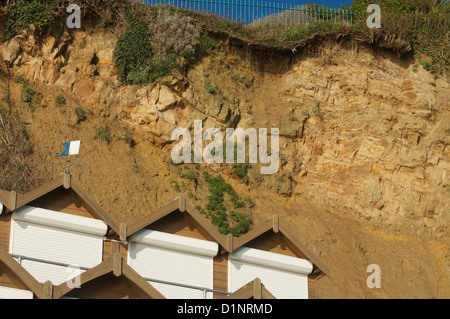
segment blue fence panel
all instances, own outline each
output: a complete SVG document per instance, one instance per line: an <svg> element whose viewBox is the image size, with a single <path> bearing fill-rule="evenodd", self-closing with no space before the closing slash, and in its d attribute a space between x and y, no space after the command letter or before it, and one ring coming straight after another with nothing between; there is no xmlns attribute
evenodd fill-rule
<svg viewBox="0 0 450 319"><path fill-rule="evenodd" d="M224 18L237 22L245 24L259 25L276 24L281 25L304 24L320 23L325 21L353 23L353 18L356 12L348 9L333 9L321 7L271 2L264 2L257 0L143 0L144 4L150 5L167 4L180 9L185 9L207 13L212 13Z"/></svg>

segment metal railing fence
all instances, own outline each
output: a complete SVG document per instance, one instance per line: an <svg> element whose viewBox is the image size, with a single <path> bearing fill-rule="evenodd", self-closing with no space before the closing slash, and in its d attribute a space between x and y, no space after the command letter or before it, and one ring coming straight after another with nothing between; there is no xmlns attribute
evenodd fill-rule
<svg viewBox="0 0 450 319"><path fill-rule="evenodd" d="M212 13L229 20L245 24L261 25L274 24L279 25L308 24L319 23L328 21L337 23L342 21L352 25L356 14L355 10L347 9L334 9L318 6L292 4L251 0L143 0L143 4L154 5L160 5L164 4L172 6L179 9L186 9L206 13Z"/></svg>
<svg viewBox="0 0 450 319"><path fill-rule="evenodd" d="M146 281L156 283L179 287L196 290L202 291L202 295L203 299L208 299L208 293L213 293L227 295L233 294L230 292L204 287L201 287L193 285L184 284L170 281L162 280L153 278L143 277ZM62 263L44 259L31 257L26 256L17 254L10 254L11 257L15 258L18 263L21 264L23 260L27 260L36 262L58 266L69 268L73 268L74 266L73 264ZM79 266L75 266L79 269L85 271L86 271L92 268Z"/></svg>

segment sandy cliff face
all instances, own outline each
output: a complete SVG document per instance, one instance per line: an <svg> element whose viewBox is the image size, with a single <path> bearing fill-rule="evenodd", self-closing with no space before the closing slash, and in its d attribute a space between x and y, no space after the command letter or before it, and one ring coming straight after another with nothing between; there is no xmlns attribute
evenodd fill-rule
<svg viewBox="0 0 450 319"><path fill-rule="evenodd" d="M186 74L177 73L147 86L123 86L117 81L112 55L117 37L109 31L97 29L87 32L61 33L53 32L40 42L28 33L24 33L0 46L1 58L10 75L9 89L17 100L19 85L13 82L16 76L21 76L38 87L43 97L40 107L32 111L21 109L23 117L27 119L38 159L50 160L62 139L77 137L85 141L84 169L76 176L102 204L120 219L135 219L140 214L147 214L166 203L175 193L167 187L172 173L163 159L170 154L170 135L175 126L192 128L194 119L203 119L206 127L280 128L281 166L277 175L262 178L254 168L249 171L250 185L245 185L230 176L226 177L240 192L252 196L256 204L253 214L257 222L277 213L308 246L323 259L332 271L333 278L323 278L319 284L319 298L352 297L406 297L441 298L450 296L449 224L450 220L450 84L445 78L436 79L411 57L398 57L392 53L352 43L322 43L303 52L293 52L291 56L258 56L219 40L213 53L189 67ZM141 143L132 151L114 141L108 149L95 143L93 127L107 123L119 134L125 130L132 130ZM78 124L72 113L61 115L52 102L56 94L62 93L70 99L69 107L82 106L92 114L85 123ZM366 266L377 263L382 269L382 289L367 289ZM227 175L229 171L214 166L215 171Z"/></svg>

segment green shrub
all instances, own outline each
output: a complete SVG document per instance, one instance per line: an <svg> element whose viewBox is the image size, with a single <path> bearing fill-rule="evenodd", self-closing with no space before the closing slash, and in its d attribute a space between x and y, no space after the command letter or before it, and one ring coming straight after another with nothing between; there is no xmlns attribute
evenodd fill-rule
<svg viewBox="0 0 450 319"><path fill-rule="evenodd" d="M204 172L204 177L209 186L210 194L206 208L207 212L211 219L212 223L218 227L220 233L225 234L231 233L234 236L238 236L249 231L252 221L251 217L245 214L236 212L237 211L232 210L228 212L225 206L225 200L224 195L228 194L230 197L235 209L244 207L246 205L239 198L237 194L231 186L223 180L223 176L219 175L215 177L210 176L207 172Z"/></svg>
<svg viewBox="0 0 450 319"><path fill-rule="evenodd" d="M84 109L80 107L76 107L74 111L75 114L77 118L77 124L87 119L86 114L86 113Z"/></svg>
<svg viewBox="0 0 450 319"><path fill-rule="evenodd" d="M178 15L175 11L165 8L158 8L157 13L148 25L143 22L133 13L129 11L125 11L125 15L128 25L126 31L118 40L113 54L117 68L119 80L128 84L145 84L170 74L172 70L180 67L179 58L188 59L194 55L197 44L200 38L199 32L195 26L194 21L191 17Z"/></svg>
<svg viewBox="0 0 450 319"><path fill-rule="evenodd" d="M145 74L142 74L152 55L152 48L150 43L151 35L147 25L143 23L129 11L125 10L125 15L128 25L127 29L123 35L119 37L115 48L113 54L117 68L119 80L126 83L146 83Z"/></svg>
<svg viewBox="0 0 450 319"><path fill-rule="evenodd" d="M42 31L52 20L52 11L56 5L54 0L49 1L27 0L19 0L12 4L9 4L6 8L5 21L3 31L3 40L6 41L14 37L23 29L30 29L32 24L37 30Z"/></svg>
<svg viewBox="0 0 450 319"><path fill-rule="evenodd" d="M171 186L176 192L180 192L181 190L181 189L177 180L171 179L169 181Z"/></svg>
<svg viewBox="0 0 450 319"><path fill-rule="evenodd" d="M108 144L111 142L111 138L110 131L108 127L100 126L100 127L96 129L96 138L101 142Z"/></svg>
<svg viewBox="0 0 450 319"><path fill-rule="evenodd" d="M21 92L21 99L22 101L27 103L31 103L35 97L38 93L35 89L27 85L24 85Z"/></svg>
<svg viewBox="0 0 450 319"><path fill-rule="evenodd" d="M15 80L15 82L21 84L25 84L26 82L24 78L20 76L17 76Z"/></svg>
<svg viewBox="0 0 450 319"><path fill-rule="evenodd" d="M213 49L216 44L216 43L208 34L208 32L203 32L201 36L200 37L199 42L197 45L197 54L200 56L207 54L212 49Z"/></svg>
<svg viewBox="0 0 450 319"><path fill-rule="evenodd" d="M168 54L158 58L152 59L149 64L149 72L148 76L150 81L154 81L156 79L167 75L170 74L172 69L177 67L178 65L177 60L177 56L174 54Z"/></svg>
<svg viewBox="0 0 450 319"><path fill-rule="evenodd" d="M195 208L199 213L207 215L206 214L206 212L204 208L200 205L196 205Z"/></svg>
<svg viewBox="0 0 450 319"><path fill-rule="evenodd" d="M246 163L234 163L232 167L233 167L235 174L246 184L248 184L249 180L248 176L247 175L248 169L250 168L250 164Z"/></svg>
<svg viewBox="0 0 450 319"><path fill-rule="evenodd" d="M61 94L58 94L55 98L55 104L60 107L66 105L66 101L65 97Z"/></svg>
<svg viewBox="0 0 450 319"><path fill-rule="evenodd" d="M211 83L207 83L206 87L205 88L208 93L214 95L216 94L216 89Z"/></svg>
<svg viewBox="0 0 450 319"><path fill-rule="evenodd" d="M384 0L375 2L380 5L381 13L382 32L387 35L395 35L396 39L399 39L411 44L416 54L424 54L431 58L432 63L425 61L421 61L424 68L433 73L443 74L448 68L450 57L450 44L449 40L450 26L450 7L449 2L443 3L443 0ZM355 0L352 4L352 9L358 11L357 20L353 27L357 29L368 28L365 26L367 14L366 9L369 4L374 3L372 0Z"/></svg>
<svg viewBox="0 0 450 319"><path fill-rule="evenodd" d="M179 176L182 178L187 179L194 182L196 185L198 182L197 174L193 171L189 170L188 172L184 173L181 170L181 168L179 168Z"/></svg>

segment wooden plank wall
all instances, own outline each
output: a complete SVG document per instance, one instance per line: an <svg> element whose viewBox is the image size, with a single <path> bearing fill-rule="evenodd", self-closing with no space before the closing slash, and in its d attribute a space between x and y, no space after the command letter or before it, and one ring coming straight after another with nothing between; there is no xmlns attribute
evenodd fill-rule
<svg viewBox="0 0 450 319"><path fill-rule="evenodd" d="M0 263L0 286L20 289L29 290L26 286L21 283L18 279L13 276L13 275L2 272L1 267L2 269L2 265Z"/></svg>
<svg viewBox="0 0 450 319"><path fill-rule="evenodd" d="M8 251L9 251L10 230L11 224L10 219L11 221L11 214L5 215L7 214L3 214L1 215L0 216L0 246L3 250Z"/></svg>
<svg viewBox="0 0 450 319"><path fill-rule="evenodd" d="M213 288L217 290L228 291L228 254L218 254L215 258L214 256L213 273L214 278L213 281ZM227 295L216 293L214 293L214 299L221 299L227 296Z"/></svg>
<svg viewBox="0 0 450 319"><path fill-rule="evenodd" d="M190 217L186 214L179 212L174 212L151 224L148 228L154 230L193 238L207 240L213 240L211 239L207 239L207 236L201 231L201 227Z"/></svg>
<svg viewBox="0 0 450 319"><path fill-rule="evenodd" d="M10 230L11 224L11 214L6 215L6 214L0 215L0 248L7 252L9 251ZM29 289L13 274L4 272L4 265L0 264L0 286L22 289Z"/></svg>
<svg viewBox="0 0 450 319"><path fill-rule="evenodd" d="M82 285L80 288L72 290L72 291L66 295L70 297L75 297L87 299L136 299L137 295L133 291L133 284L122 276L116 277L111 273L95 279Z"/></svg>
<svg viewBox="0 0 450 319"><path fill-rule="evenodd" d="M20 280L19 280L12 274L7 273L3 270L4 265L0 262L0 286L8 287L13 288L24 289L28 290L28 288L22 284Z"/></svg>
<svg viewBox="0 0 450 319"><path fill-rule="evenodd" d="M308 278L308 298L311 299L317 299L317 280L315 279Z"/></svg>
<svg viewBox="0 0 450 319"><path fill-rule="evenodd" d="M272 232L268 232L264 234L244 245L244 246L262 250L279 254L286 255L294 257L297 257L292 250L288 248L280 237L280 235Z"/></svg>

